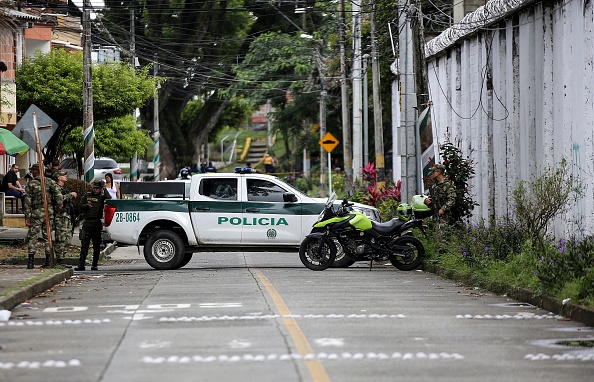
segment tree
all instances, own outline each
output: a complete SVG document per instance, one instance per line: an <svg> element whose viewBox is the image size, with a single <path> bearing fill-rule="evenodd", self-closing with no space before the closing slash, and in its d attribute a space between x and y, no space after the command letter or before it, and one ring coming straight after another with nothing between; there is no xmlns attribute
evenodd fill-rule
<svg viewBox="0 0 594 382"><path fill-rule="evenodd" d="M300 137L303 133L303 121L312 118L317 118L318 106L314 100L312 109L312 97L308 90L308 81L314 69L315 53L309 40L296 35L274 32L261 34L250 46L249 52L242 63L235 68L239 82L237 86L248 93L255 103L261 104L269 100L277 110L274 114L274 128L284 136L285 150L288 154L294 151L290 149L291 137Z"/></svg>
<svg viewBox="0 0 594 382"><path fill-rule="evenodd" d="M34 58L25 60L17 70L15 79L18 91L17 108L18 112L24 112L34 103L59 124L59 130L45 148L45 157L52 158L61 153L75 153L82 157L83 82L82 84L83 67L82 54L74 54L57 49L47 54L37 53ZM153 96L155 89L155 79L148 76L148 68L136 72L123 64L114 63L96 65L93 72L93 82L94 120L97 136L95 149L98 156L105 155L120 157L131 156L135 150L144 151L149 139L146 131L136 130L131 116L135 109L141 107Z"/></svg>
<svg viewBox="0 0 594 382"><path fill-rule="evenodd" d="M260 0L229 0L225 1L135 0L124 2L117 0L106 0L107 12L100 21L99 30L103 31L102 38L121 47L127 47L130 40L130 16L132 11L136 19L134 32L136 44L135 54L142 66L156 61L159 65L159 75L168 79L160 91L159 104L163 174L173 173L193 153L197 159L201 152L196 152L203 144L211 131L221 125L219 120L231 104L229 88L237 81L231 67L242 62L252 41L262 34L272 31L293 33L299 29L298 24L305 25L309 28L320 23L322 13L307 14L307 18L299 20L302 15L295 15L295 2L264 2ZM197 98L203 99L204 104L199 113L192 114L192 119L182 132L179 126L180 118L189 102ZM149 105L140 111L146 128L152 129L153 107ZM308 7L328 2L305 1Z"/></svg>

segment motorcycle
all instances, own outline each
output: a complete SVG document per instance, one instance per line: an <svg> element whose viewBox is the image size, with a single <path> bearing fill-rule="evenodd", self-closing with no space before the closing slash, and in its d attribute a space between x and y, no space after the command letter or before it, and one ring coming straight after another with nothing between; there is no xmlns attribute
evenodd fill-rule
<svg viewBox="0 0 594 382"><path fill-rule="evenodd" d="M337 210L333 209L337 197L334 192L328 199L324 209L320 214L310 233L301 243L299 253L301 262L308 268L312 270L324 270L333 265L338 252L344 253L346 262L343 266L347 266L357 261L370 261L372 266L374 261L390 260L393 266L400 270L410 271L420 267L425 250L423 244L412 235L411 228L419 228L425 234L426 227L420 219L411 219L407 221L395 218L385 223L378 223L370 220L364 214L350 210L353 205L345 198Z"/></svg>

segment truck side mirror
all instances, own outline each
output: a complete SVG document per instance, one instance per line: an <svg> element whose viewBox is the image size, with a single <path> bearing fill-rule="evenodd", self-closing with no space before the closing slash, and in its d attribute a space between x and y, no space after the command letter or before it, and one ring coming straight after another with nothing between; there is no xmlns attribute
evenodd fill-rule
<svg viewBox="0 0 594 382"><path fill-rule="evenodd" d="M286 202L297 202L298 200L294 193L284 193L283 196L283 201Z"/></svg>

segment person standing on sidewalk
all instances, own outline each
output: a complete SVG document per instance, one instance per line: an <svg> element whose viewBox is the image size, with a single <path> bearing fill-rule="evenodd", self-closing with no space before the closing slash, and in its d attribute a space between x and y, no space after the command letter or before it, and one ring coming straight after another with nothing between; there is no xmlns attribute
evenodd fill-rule
<svg viewBox="0 0 594 382"><path fill-rule="evenodd" d="M71 218L73 210L72 200L77 197L77 193L68 191L65 186L67 179L67 175L66 171L60 170L56 170L53 175L53 176L58 188L63 196L63 207L55 210L55 221L54 225L55 229L55 238L54 253L56 254L57 264L61 265L67 268L73 268L64 262L64 259L70 244L72 237L72 222Z"/></svg>
<svg viewBox="0 0 594 382"><path fill-rule="evenodd" d="M46 259L43 267L50 267L50 251L47 233L45 216L46 212L44 208L43 195L40 178L40 169L38 164L33 164L30 169L33 179L29 182L25 199L25 224L29 228L27 236L28 244L28 269L33 269L37 245L40 237L45 241L45 255ZM45 189L47 200L47 211L50 223L54 221L54 208L62 209L63 205L63 198L54 181L46 178L45 181Z"/></svg>
<svg viewBox="0 0 594 382"><path fill-rule="evenodd" d="M102 221L105 199L111 199L110 194L105 190L103 181L99 180L95 180L91 182L92 190L84 195L81 202L81 208L83 212L83 221L80 235L81 243L81 249L78 267L74 269L78 271L85 271L85 262L88 255L89 246L92 241L93 247L93 257L91 270L98 270L98 263L100 252L102 225Z"/></svg>

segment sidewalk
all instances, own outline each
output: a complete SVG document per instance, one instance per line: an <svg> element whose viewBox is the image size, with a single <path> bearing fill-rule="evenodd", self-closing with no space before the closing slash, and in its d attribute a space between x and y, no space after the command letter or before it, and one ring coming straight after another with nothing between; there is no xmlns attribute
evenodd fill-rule
<svg viewBox="0 0 594 382"><path fill-rule="evenodd" d="M43 269L38 267L46 260L39 257L42 256L38 253L35 263L35 269L26 269L26 260L24 259L13 264L6 264L0 265L0 310L11 310L17 305L73 276L74 272L73 269ZM0 242L5 242L15 240L24 239L27 234L27 228L16 228L0 226ZM106 258L116 247L112 244L104 249L101 254L101 258ZM80 246L80 242L78 239L78 230L75 230L71 244L75 246ZM78 261L75 259L69 259L68 263L71 265L77 265Z"/></svg>

